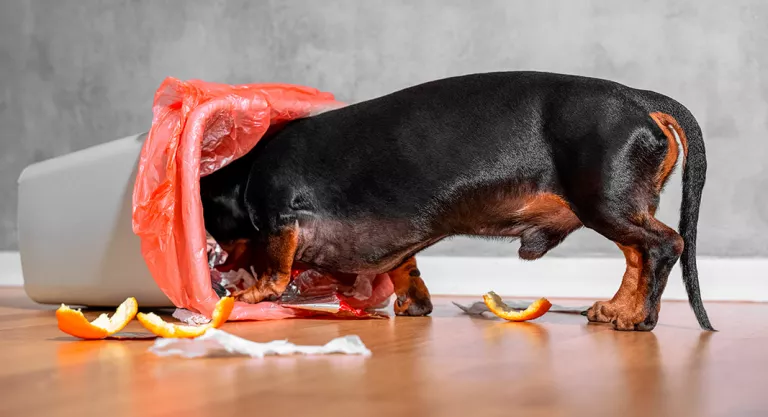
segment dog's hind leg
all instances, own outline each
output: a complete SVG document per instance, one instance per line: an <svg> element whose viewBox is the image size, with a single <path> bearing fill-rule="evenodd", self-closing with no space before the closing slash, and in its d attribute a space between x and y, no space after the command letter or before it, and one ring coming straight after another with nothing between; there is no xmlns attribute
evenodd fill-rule
<svg viewBox="0 0 768 417"><path fill-rule="evenodd" d="M642 275L643 263L643 258L641 253L635 248L617 243L617 246L621 249L624 254L626 263L626 269L620 287L611 300L607 301L597 301L587 312L587 316L590 322L611 323L617 318L619 311L627 309L630 305L634 303L634 296L636 292Z"/></svg>
<svg viewBox="0 0 768 417"><path fill-rule="evenodd" d="M433 308L428 290L420 276L420 272L418 268L414 257L410 257L398 267L388 273L394 286L396 297L394 308L396 315L405 316L424 316L430 314Z"/></svg>
<svg viewBox="0 0 768 417"><path fill-rule="evenodd" d="M670 271L684 250L684 240L678 233L654 217L662 188L678 160L679 153L675 137L657 126L652 119L645 117L622 119L611 133L616 139L622 146L615 146L613 152L603 157L602 161L593 161L595 165L602 163L599 180L591 184L600 184L599 188L589 187L589 176L580 177L568 187L576 201L577 211L585 226L594 230L617 244L624 253L627 265L620 288L611 300L594 304L587 314L588 320L598 322L612 322L617 330L652 330L657 324L662 293L666 285Z"/></svg>
<svg viewBox="0 0 768 417"><path fill-rule="evenodd" d="M257 303L272 296L279 297L285 290L291 279L291 270L298 244L299 228L297 222L281 227L267 237L266 254L266 270L253 287L233 294L237 300L252 303Z"/></svg>
<svg viewBox="0 0 768 417"><path fill-rule="evenodd" d="M605 219L597 223L591 223L587 225L620 245L627 260L627 267L622 284L613 299L607 302L597 302L588 312L588 317L591 321L612 322L617 330L636 330L651 331L657 323L660 309L660 299L667 282L670 271L681 255L684 245L682 237L672 229L653 217L649 213L632 219Z"/></svg>

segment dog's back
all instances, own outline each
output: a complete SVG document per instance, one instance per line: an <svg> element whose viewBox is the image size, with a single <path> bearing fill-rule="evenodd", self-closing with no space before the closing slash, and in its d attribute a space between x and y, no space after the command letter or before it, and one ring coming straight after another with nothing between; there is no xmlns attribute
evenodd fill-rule
<svg viewBox="0 0 768 417"><path fill-rule="evenodd" d="M258 228L269 230L273 216L293 213L301 224L305 247L299 254L304 261L348 272L363 269L385 270L403 256L453 234L469 234L519 237L526 227L511 215L523 206L532 194L545 193L566 197L571 193L563 186L582 186L578 172L564 183L560 175L575 161L590 157L587 139L598 130L618 129L632 113L647 117L627 95L630 89L608 81L545 73L524 72L480 74L439 80L289 124L255 156L246 202L253 207Z"/></svg>

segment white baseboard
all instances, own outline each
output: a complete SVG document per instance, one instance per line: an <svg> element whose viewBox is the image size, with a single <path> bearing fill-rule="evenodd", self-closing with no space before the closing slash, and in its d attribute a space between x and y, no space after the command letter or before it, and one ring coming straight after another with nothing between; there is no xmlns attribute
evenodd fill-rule
<svg viewBox="0 0 768 417"><path fill-rule="evenodd" d="M612 297L619 286L625 268L623 258L545 258L530 262L512 258L486 257L457 257L423 256L417 258L422 275L432 295L480 295L492 289L502 296L603 299ZM768 302L768 258L699 258L698 263L700 285L703 299L711 301L745 301ZM0 286L22 286L23 280L20 260L18 252L0 252ZM687 300L679 267L675 267L671 275L663 298L670 300Z"/></svg>
<svg viewBox="0 0 768 417"><path fill-rule="evenodd" d="M23 286L23 278L20 257L18 252L8 252L0 251L0 286Z"/></svg>
<svg viewBox="0 0 768 417"><path fill-rule="evenodd" d="M505 296L529 297L607 299L614 295L620 284L625 268L624 258L544 258L534 261L523 261L515 258L449 257L424 256L417 258L418 265L427 286L432 294L449 295L479 295L491 290ZM746 301L763 302L768 301L768 258L749 259L745 258L698 258L698 265L701 293L704 300L715 301ZM687 300L682 280L680 267L676 266L670 275L663 299L672 300Z"/></svg>

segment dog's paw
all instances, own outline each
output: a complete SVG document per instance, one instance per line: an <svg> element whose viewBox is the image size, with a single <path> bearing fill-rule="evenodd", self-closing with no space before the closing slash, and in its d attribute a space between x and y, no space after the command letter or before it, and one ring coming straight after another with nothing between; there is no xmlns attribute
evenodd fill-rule
<svg viewBox="0 0 768 417"><path fill-rule="evenodd" d="M588 309L586 316L590 322L601 323L610 323L617 317L618 313L615 305L607 301L598 301L593 304L593 306Z"/></svg>
<svg viewBox="0 0 768 417"><path fill-rule="evenodd" d="M615 330L624 331L651 331L656 325L656 318L646 314L640 309L636 311L620 312L616 318L612 321Z"/></svg>
<svg viewBox="0 0 768 417"><path fill-rule="evenodd" d="M651 331L656 325L658 318L658 311L653 312L656 314L647 314L643 308L641 303L630 303L596 302L587 312L587 317L590 322L601 323L612 323L615 330L626 331Z"/></svg>
<svg viewBox="0 0 768 417"><path fill-rule="evenodd" d="M255 304L262 301L267 297L256 287L258 286L254 286L247 289L238 291L232 294L236 301L239 301L251 304Z"/></svg>

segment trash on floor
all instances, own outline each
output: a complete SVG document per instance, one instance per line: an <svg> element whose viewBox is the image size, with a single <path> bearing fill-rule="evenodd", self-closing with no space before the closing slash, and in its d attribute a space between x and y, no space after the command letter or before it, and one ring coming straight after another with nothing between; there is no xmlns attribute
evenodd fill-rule
<svg viewBox="0 0 768 417"><path fill-rule="evenodd" d="M91 340L103 339L114 335L121 331L136 316L138 309L138 304L135 298L129 297L117 308L114 314L110 317L106 314L102 314L94 320L89 322L80 310L73 309L66 305L62 304L56 311L57 323L60 330L70 335L84 339ZM130 338L124 336L121 338Z"/></svg>
<svg viewBox="0 0 768 417"><path fill-rule="evenodd" d="M152 333L164 338L193 338L204 334L207 330L220 327L227 321L234 307L235 302L232 297L224 297L217 302L210 322L206 324L197 326L181 325L164 321L161 317L151 313L138 313L137 317L143 326L152 332Z"/></svg>
<svg viewBox="0 0 768 417"><path fill-rule="evenodd" d="M462 305L453 301L453 304L465 313L469 315L481 316L487 313L492 313L485 301L479 301L469 305ZM576 306L574 307L551 304L551 306L547 312L569 314L578 314L583 315L589 307L587 306ZM510 310L525 310L531 306L535 301L531 300L512 300L508 301L502 301L503 305Z"/></svg>
<svg viewBox="0 0 768 417"><path fill-rule="evenodd" d="M194 326L169 323L153 313L138 313L138 304L135 298L130 297L119 306L111 318L106 314L102 314L90 323L80 310L75 310L63 304L57 309L56 314L59 329L67 334L88 340L109 339L151 339L159 336L167 338L193 338L201 335L211 328L218 328L226 322L234 308L234 299L230 297L221 298L216 304L213 314L213 318L204 324ZM121 332L135 317L150 333L138 332ZM188 318L197 319L199 318L192 314Z"/></svg>
<svg viewBox="0 0 768 417"><path fill-rule="evenodd" d="M210 323L211 319L206 317L201 314L190 311L185 309L178 308L173 312L172 317L188 325L197 326L204 325Z"/></svg>
<svg viewBox="0 0 768 417"><path fill-rule="evenodd" d="M550 310L552 304L545 298L541 298L533 302L525 309L521 311L516 309L512 309L504 303L500 296L491 291L483 295L484 302L490 311L497 316L506 320L511 321L519 322L532 320L540 317Z"/></svg>
<svg viewBox="0 0 768 417"><path fill-rule="evenodd" d="M291 355L298 354L309 355L340 354L370 356L370 352L358 336L352 335L336 338L324 345L297 345L282 340L260 343L244 339L221 330L211 328L202 335L193 339L171 339L161 338L156 340L154 344L149 350L159 356L177 356L188 358L235 356L248 356L256 358L262 358L269 355Z"/></svg>

